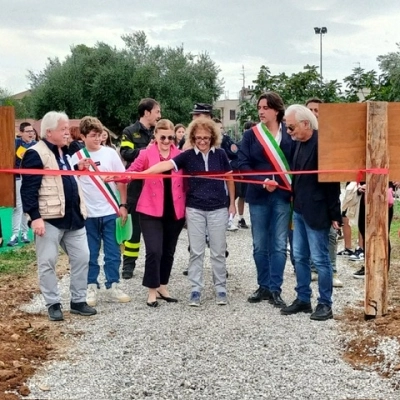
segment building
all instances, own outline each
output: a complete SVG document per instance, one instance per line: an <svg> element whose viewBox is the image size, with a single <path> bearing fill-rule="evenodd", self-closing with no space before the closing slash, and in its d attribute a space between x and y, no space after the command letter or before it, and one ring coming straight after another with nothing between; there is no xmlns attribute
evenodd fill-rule
<svg viewBox="0 0 400 400"><path fill-rule="evenodd" d="M239 99L226 99L224 100L219 100L215 102L213 106L215 110L219 110L220 116L221 121L225 131L230 131L236 134L238 130L237 116L239 111Z"/></svg>

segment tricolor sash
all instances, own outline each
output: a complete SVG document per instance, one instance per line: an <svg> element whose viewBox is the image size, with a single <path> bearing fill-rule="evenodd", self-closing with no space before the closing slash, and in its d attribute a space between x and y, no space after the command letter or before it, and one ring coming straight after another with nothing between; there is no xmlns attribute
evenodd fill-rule
<svg viewBox="0 0 400 400"><path fill-rule="evenodd" d="M260 122L260 123L253 127L253 131L256 137L259 141L263 148L268 158L275 168L276 172L281 172L280 176L282 178L285 189L291 191L292 178L291 174L286 172L290 170L288 162L285 156L277 142L266 126L266 125Z"/></svg>
<svg viewBox="0 0 400 400"><path fill-rule="evenodd" d="M109 203L113 208L117 215L119 215L119 203L117 198L114 192L108 183L105 182L98 176L89 175L89 177L104 196ZM90 159L90 155L85 147L76 153L79 160L86 158L89 160L90 166L91 171L100 171L94 162Z"/></svg>

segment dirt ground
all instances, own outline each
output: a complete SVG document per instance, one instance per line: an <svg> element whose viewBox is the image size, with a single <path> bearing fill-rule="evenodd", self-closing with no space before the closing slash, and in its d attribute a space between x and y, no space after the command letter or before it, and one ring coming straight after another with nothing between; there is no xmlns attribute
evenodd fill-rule
<svg viewBox="0 0 400 400"><path fill-rule="evenodd" d="M11 275L0 275L0 400L13 400L19 397L11 393L6 394L5 391L15 391L24 396L29 395L29 389L24 384L27 380L43 362L52 358L62 358L63 350L68 343L68 333L64 331L65 327L48 321L47 317L43 315L28 314L19 310L18 305L29 302L38 291L36 264L29 266L29 271L25 276ZM65 257L60 257L58 272L61 277L68 269Z"/></svg>
<svg viewBox="0 0 400 400"><path fill-rule="evenodd" d="M66 324L49 323L46 315L31 315L18 310L18 306L29 301L38 291L36 268L34 264L29 268L29 273L24 276L8 275L0 276L0 400L13 400L19 397L5 391L15 391L23 396L29 395L29 388L24 384L27 380L44 361L51 359L59 359L63 357L63 351L68 345L68 339L72 333L67 331ZM375 351L379 342L385 337L394 338L400 341L400 250L398 254L393 254L393 260L390 275L390 305L389 314L383 318L374 320L364 321L363 303L346 310L343 315L337 317L344 333L341 345L343 349L343 358L355 368L376 370L383 376L389 376L395 371L400 371L400 365L389 365L383 363L382 355ZM58 269L59 276L65 274L68 270L65 256L61 256ZM43 392L50 389L43 387ZM64 317L69 317L67 312Z"/></svg>

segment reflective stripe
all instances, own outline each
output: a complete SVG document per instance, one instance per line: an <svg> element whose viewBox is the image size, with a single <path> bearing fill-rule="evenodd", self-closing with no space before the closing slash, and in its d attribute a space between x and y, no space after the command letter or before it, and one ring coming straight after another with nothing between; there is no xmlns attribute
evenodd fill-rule
<svg viewBox="0 0 400 400"><path fill-rule="evenodd" d="M134 144L132 142L128 141L122 141L121 144L121 148L123 147L127 147L133 149L134 149Z"/></svg>
<svg viewBox="0 0 400 400"><path fill-rule="evenodd" d="M139 254L139 250L134 252L135 251L129 251L125 250L123 253L124 257L125 256L131 257L138 258Z"/></svg>
<svg viewBox="0 0 400 400"><path fill-rule="evenodd" d="M139 249L140 245L140 243L132 243L128 241L125 241L124 243L125 247L126 247L130 249Z"/></svg>

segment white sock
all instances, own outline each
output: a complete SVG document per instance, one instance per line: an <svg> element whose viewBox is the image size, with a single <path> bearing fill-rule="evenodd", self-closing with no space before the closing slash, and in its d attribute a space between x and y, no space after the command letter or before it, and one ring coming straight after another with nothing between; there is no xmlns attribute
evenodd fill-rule
<svg viewBox="0 0 400 400"><path fill-rule="evenodd" d="M238 215L239 220L243 219L243 215Z"/></svg>

